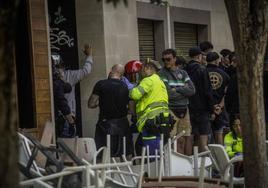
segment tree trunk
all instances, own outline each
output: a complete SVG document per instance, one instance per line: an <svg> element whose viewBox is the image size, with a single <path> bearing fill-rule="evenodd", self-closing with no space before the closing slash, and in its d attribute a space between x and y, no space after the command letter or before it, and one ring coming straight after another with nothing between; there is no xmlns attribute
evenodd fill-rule
<svg viewBox="0 0 268 188"><path fill-rule="evenodd" d="M246 186L248 188L264 188L268 187L266 177L266 169L265 162L266 164L265 128L264 113L263 90L263 62L265 50L267 42L268 20L268 0L225 0L226 7L228 12L230 22L234 41L235 50L239 57L238 72L239 91L240 101L240 114L243 132L245 180Z"/></svg>
<svg viewBox="0 0 268 188"><path fill-rule="evenodd" d="M0 136L0 175L1 179L0 183L0 187L10 188L14 188L18 187L18 170L17 166L18 156L18 148L16 130L17 119L16 102L16 98L15 93L16 89L15 78L14 52L15 30L16 12L16 8L18 4L18 0L2 0L0 3L0 70Z"/></svg>

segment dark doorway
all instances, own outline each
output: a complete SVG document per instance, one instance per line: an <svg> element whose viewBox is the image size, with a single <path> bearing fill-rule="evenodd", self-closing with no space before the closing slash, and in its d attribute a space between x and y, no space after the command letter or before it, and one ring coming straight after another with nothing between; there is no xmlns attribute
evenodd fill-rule
<svg viewBox="0 0 268 188"><path fill-rule="evenodd" d="M18 19L16 33L15 53L16 57L16 68L17 90L18 102L19 124L19 128L35 128L36 126L34 119L35 110L33 105L34 99L33 79L32 75L33 73L31 53L30 36L31 33L29 28L28 11L28 6L26 0L21 0L18 10Z"/></svg>
<svg viewBox="0 0 268 188"><path fill-rule="evenodd" d="M68 0L70 1L62 0L48 0L49 25L50 27L50 47L52 53L56 53L60 55L65 65L66 69L74 70L79 68L79 62L77 44L76 16L75 9L75 0ZM76 122L77 132L79 136L82 136L81 108L80 89L80 85L76 84L75 88L76 108Z"/></svg>

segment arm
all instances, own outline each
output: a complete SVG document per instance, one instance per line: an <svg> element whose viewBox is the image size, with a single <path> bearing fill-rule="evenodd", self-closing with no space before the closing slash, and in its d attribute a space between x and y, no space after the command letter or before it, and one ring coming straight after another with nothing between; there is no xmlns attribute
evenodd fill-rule
<svg viewBox="0 0 268 188"><path fill-rule="evenodd" d="M225 149L229 157L232 158L235 154L235 153L232 148L233 143L233 139L231 134L230 133L228 134L224 137L224 141Z"/></svg>
<svg viewBox="0 0 268 188"><path fill-rule="evenodd" d="M136 110L135 106L135 102L132 100L130 100L129 103L128 107L129 109L129 113L132 115L136 115L136 111L134 110Z"/></svg>
<svg viewBox="0 0 268 188"><path fill-rule="evenodd" d="M65 80L67 81L73 86L79 82L91 72L93 62L92 57L92 48L89 44L85 44L84 47L83 51L86 57L85 62L83 66L83 68L76 70L67 70L65 73Z"/></svg>
<svg viewBox="0 0 268 188"><path fill-rule="evenodd" d="M130 83L130 82L124 75L121 80L127 85L129 91L130 90L132 89L136 86L134 84Z"/></svg>
<svg viewBox="0 0 268 188"><path fill-rule="evenodd" d="M174 97L177 101L178 100L185 98L186 97L179 92L177 92L175 87L173 87L169 86L168 81L168 80L165 76L163 72L160 72L159 75L161 79L164 83L166 87L168 93L169 99L169 100L173 100Z"/></svg>
<svg viewBox="0 0 268 188"><path fill-rule="evenodd" d="M147 93L152 89L152 81L148 78L144 78L137 87L134 87L130 92L130 98L134 100L138 100L140 99Z"/></svg>
<svg viewBox="0 0 268 188"><path fill-rule="evenodd" d="M98 107L99 103L99 96L95 94L92 94L89 99L88 102L88 108L94 108Z"/></svg>
<svg viewBox="0 0 268 188"><path fill-rule="evenodd" d="M214 107L215 109L213 102L212 87L209 76L208 71L204 68L201 73L202 73L203 83L203 91L206 97L210 112L214 112Z"/></svg>
<svg viewBox="0 0 268 188"><path fill-rule="evenodd" d="M89 97L88 104L88 108L94 108L98 107L99 103L99 96L101 96L101 85L102 81L98 81L95 85L92 92L91 96Z"/></svg>
<svg viewBox="0 0 268 188"><path fill-rule="evenodd" d="M195 94L195 88L193 82L189 79L191 78L188 78L185 84L185 86L180 86L176 87L176 92L177 92L185 96L185 97L189 97Z"/></svg>
<svg viewBox="0 0 268 188"><path fill-rule="evenodd" d="M224 108L225 100L225 94L222 98L221 102L219 104L220 107L223 108ZM228 88L228 86L226 86L224 90L224 93L226 93Z"/></svg>
<svg viewBox="0 0 268 188"><path fill-rule="evenodd" d="M86 76L90 74L92 67L93 61L91 56L87 56L84 64L82 68L77 70L66 70L65 73L65 78L67 81L73 85L77 84L79 82L86 77Z"/></svg>
<svg viewBox="0 0 268 188"><path fill-rule="evenodd" d="M57 105L58 111L59 109L69 123L72 124L74 123L73 115L71 113L70 106L69 108L68 102L64 95L64 88L63 81L61 84L59 80L58 82L54 83L54 91L55 105Z"/></svg>

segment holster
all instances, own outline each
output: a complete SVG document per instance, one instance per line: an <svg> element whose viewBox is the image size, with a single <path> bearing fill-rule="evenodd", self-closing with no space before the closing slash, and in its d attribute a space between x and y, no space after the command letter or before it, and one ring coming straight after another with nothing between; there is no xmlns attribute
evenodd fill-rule
<svg viewBox="0 0 268 188"><path fill-rule="evenodd" d="M166 135L169 134L172 129L175 122L174 118L170 115L168 117L164 117L164 115L162 112L161 114L157 116L153 119L149 119L145 122L144 129L148 134L153 135L157 135L162 134Z"/></svg>

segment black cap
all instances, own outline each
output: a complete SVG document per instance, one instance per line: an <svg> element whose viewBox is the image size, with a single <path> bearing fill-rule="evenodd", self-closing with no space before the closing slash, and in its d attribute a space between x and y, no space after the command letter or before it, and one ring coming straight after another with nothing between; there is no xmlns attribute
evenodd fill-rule
<svg viewBox="0 0 268 188"><path fill-rule="evenodd" d="M231 51L228 49L222 49L220 52L220 54L224 57L225 57L231 54Z"/></svg>
<svg viewBox="0 0 268 188"><path fill-rule="evenodd" d="M198 47L193 47L189 49L189 55L190 57L194 57L201 54L202 53L200 48Z"/></svg>
<svg viewBox="0 0 268 188"><path fill-rule="evenodd" d="M206 60L208 63L216 60L219 59L219 56L217 52L209 52L206 57Z"/></svg>

